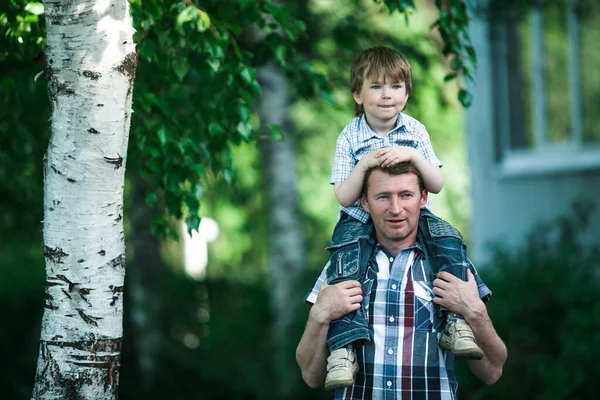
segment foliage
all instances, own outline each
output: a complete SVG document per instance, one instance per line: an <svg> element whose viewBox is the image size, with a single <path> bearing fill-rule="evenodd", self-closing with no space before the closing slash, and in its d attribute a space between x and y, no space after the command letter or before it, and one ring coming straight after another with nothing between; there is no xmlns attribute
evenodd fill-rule
<svg viewBox="0 0 600 400"><path fill-rule="evenodd" d="M600 374L600 367L596 361L600 356L600 252L597 243L590 243L584 231L591 212L590 206L575 205L573 215L536 227L520 249L512 251L502 247L497 248L492 267L480 270L484 279L495 295L488 304L491 317L500 336L506 343L508 350L508 359L503 376L497 384L487 387L477 383L465 367L460 373L461 391L467 399L505 399L510 392L510 398L593 399L597 397L597 378Z"/></svg>
<svg viewBox="0 0 600 400"><path fill-rule="evenodd" d="M138 0L132 3L132 12L137 34L135 39L141 59L136 80L133 127L132 134L135 145L130 148L130 156L137 162L143 177L149 179L151 190L146 203L152 207L157 201L163 209L178 219L184 217L190 229L197 229L200 220L198 213L200 202L205 193L204 186L208 179L220 175L229 183L232 179L232 165L231 146L250 140L254 133L252 109L261 91L254 66L270 61L278 63L288 74L302 95L311 95L326 85L323 79L313 71L295 49L295 43L305 30L305 24L293 16L289 10L269 0L265 1L230 0L226 2L209 0L192 3ZM156 233L174 233L169 225L160 217L153 222ZM253 41L245 42L249 36L261 37L261 45L252 49Z"/></svg>
<svg viewBox="0 0 600 400"><path fill-rule="evenodd" d="M442 54L450 60L449 65L453 72L447 74L444 79L447 82L462 76L469 81L473 81L473 74L476 69L477 62L475 50L471 43L468 27L470 18L468 12L468 0L435 0L435 4L439 11L439 17L432 26L432 28L437 28L442 38L444 44L442 50ZM416 10L413 0L378 0L386 5L392 13L395 10L405 14L407 24L408 22L408 17L412 11ZM463 106L469 108L472 102L472 96L468 90L461 86L458 93L458 99Z"/></svg>
<svg viewBox="0 0 600 400"><path fill-rule="evenodd" d="M12 0L0 10L0 90L0 245L10 237L20 236L30 239L41 236L41 229L34 230L42 219L42 159L49 135L48 120L50 113L50 105L47 98L45 81L41 80L34 81L34 77L42 70L42 66L34 62L45 44L45 29L44 18L39 16L39 3L29 3L23 0ZM5 232L11 233L5 236Z"/></svg>

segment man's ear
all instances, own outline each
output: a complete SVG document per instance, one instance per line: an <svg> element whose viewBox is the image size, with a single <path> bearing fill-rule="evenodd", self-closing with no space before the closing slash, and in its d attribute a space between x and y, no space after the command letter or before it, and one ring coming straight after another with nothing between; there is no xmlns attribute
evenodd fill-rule
<svg viewBox="0 0 600 400"><path fill-rule="evenodd" d="M362 100L360 96L360 92L353 92L353 97L355 101L357 104L362 105Z"/></svg>
<svg viewBox="0 0 600 400"><path fill-rule="evenodd" d="M423 190L421 194L422 194L420 204L420 208L426 207L425 206L427 202L428 196L428 192L427 190Z"/></svg>
<svg viewBox="0 0 600 400"><path fill-rule="evenodd" d="M365 194L362 194L361 197L361 204L364 210L368 213L369 213L369 211L368 202Z"/></svg>

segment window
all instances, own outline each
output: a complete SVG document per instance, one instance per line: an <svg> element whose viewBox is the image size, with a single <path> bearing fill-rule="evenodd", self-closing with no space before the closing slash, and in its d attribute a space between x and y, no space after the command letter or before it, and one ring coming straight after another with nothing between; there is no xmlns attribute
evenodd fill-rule
<svg viewBox="0 0 600 400"><path fill-rule="evenodd" d="M542 173L564 170L600 168L600 74L597 69L600 64L600 52L597 47L600 42L600 6L586 1L589 6L585 7L573 1L544 2L543 8L507 12L501 21L493 21L491 32L496 96L496 107L497 159L505 168L508 173Z"/></svg>

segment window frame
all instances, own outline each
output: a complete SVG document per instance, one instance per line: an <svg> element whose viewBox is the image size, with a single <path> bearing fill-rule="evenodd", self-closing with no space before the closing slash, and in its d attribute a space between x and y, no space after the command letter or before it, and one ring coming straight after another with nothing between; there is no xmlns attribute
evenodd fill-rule
<svg viewBox="0 0 600 400"><path fill-rule="evenodd" d="M568 142L552 143L548 141L547 134L546 73L544 69L544 19L543 11L537 7L530 10L528 16L531 29L531 43L532 73L531 90L528 94L532 96L530 119L535 143L529 148L511 148L511 125L514 121L514 107L511 112L511 93L509 67L509 57L514 56L510 54L507 33L508 21L491 21L491 44L494 63L495 113L496 160L502 177L515 177L573 172L600 169L600 144L583 143L583 117L581 79L579 22L572 6L566 10L567 33L569 40L569 54L567 79L569 84L569 107L571 138Z"/></svg>

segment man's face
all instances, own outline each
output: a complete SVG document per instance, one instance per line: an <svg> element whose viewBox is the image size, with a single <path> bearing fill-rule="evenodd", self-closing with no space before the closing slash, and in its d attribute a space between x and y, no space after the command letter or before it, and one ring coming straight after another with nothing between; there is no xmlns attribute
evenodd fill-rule
<svg viewBox="0 0 600 400"><path fill-rule="evenodd" d="M388 250L404 248L414 243L416 239L420 210L427 203L427 192L419 190L418 178L413 172L400 175L391 175L379 169L375 169L369 177L367 194L362 196L361 201L363 207L370 215L373 221L379 243Z"/></svg>

